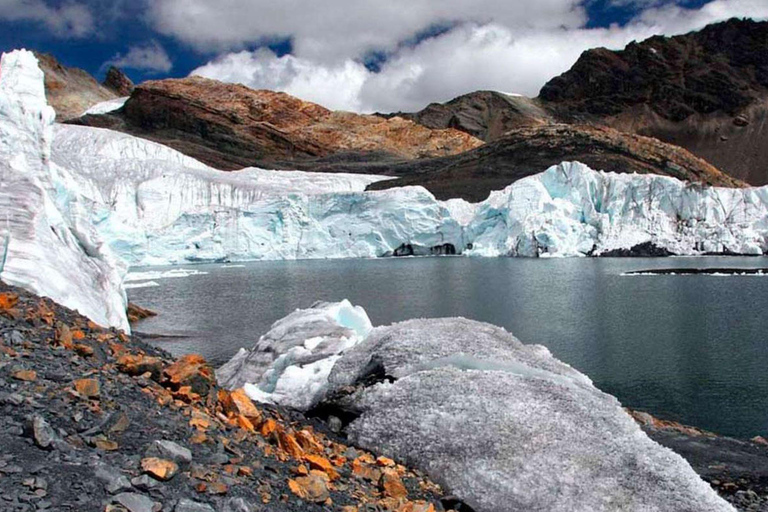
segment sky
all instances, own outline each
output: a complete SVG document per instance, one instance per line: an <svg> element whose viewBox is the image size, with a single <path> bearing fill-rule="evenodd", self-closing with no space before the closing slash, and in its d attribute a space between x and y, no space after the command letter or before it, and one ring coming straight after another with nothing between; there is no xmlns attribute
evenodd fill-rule
<svg viewBox="0 0 768 512"><path fill-rule="evenodd" d="M134 82L195 74L258 88L280 90L334 109L367 112L417 111L432 102L442 102L475 90L491 90L535 96L546 81L568 70L585 49L602 46L617 50L634 40L642 40L655 34L676 35L737 16L768 20L768 0L215 0L0 0L0 51L24 47L50 53L66 65L82 68L101 79L110 64L122 68Z"/></svg>

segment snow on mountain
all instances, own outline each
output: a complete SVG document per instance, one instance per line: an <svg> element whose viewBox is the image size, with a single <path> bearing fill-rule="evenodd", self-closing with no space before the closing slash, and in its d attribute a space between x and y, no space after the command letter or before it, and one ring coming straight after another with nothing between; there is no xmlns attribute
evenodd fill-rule
<svg viewBox="0 0 768 512"><path fill-rule="evenodd" d="M82 113L82 115L98 115L107 113L112 112L119 109L123 107L129 97L127 96L100 102L92 106Z"/></svg>
<svg viewBox="0 0 768 512"><path fill-rule="evenodd" d="M70 187L73 177L50 163L50 145L55 114L46 102L43 84L43 75L33 54L22 50L3 54L0 64L0 226L0 248L7 253L0 277L7 283L23 287L82 313L97 323L129 330L125 311L126 301L121 285L125 266L113 256L100 240L79 197Z"/></svg>
<svg viewBox="0 0 768 512"><path fill-rule="evenodd" d="M254 399L333 414L350 422L345 429L353 443L422 469L476 511L497 511L502 503L505 510L587 511L591 512L628 510L727 511L734 510L700 479L683 458L649 439L615 399L595 388L588 377L554 358L544 346L523 344L502 328L460 318L409 321L372 329L364 311L344 301L297 311L280 321L250 350L243 350L216 372L220 383L233 388L245 385L246 392Z"/></svg>

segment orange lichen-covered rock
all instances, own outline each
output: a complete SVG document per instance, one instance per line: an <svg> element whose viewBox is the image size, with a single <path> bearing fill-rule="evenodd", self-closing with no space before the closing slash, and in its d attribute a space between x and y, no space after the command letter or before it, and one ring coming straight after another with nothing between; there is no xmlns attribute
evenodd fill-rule
<svg viewBox="0 0 768 512"><path fill-rule="evenodd" d="M37 379L37 375L36 371L32 370L18 370L13 372L12 376L14 379L29 382L35 381Z"/></svg>
<svg viewBox="0 0 768 512"><path fill-rule="evenodd" d="M310 474L310 475L288 480L289 488L293 494L307 501L318 503L325 502L330 496L326 480L322 477L316 474Z"/></svg>
<svg viewBox="0 0 768 512"><path fill-rule="evenodd" d="M278 429L278 425L276 421L270 418L263 422L260 428L260 432L263 437L268 437L274 432Z"/></svg>
<svg viewBox="0 0 768 512"><path fill-rule="evenodd" d="M74 382L74 387L77 392L84 397L91 398L97 398L100 394L100 385L98 380L94 379L79 379Z"/></svg>
<svg viewBox="0 0 768 512"><path fill-rule="evenodd" d="M18 295L14 293L10 292L0 293L0 310L7 311L15 307L18 302Z"/></svg>
<svg viewBox="0 0 768 512"><path fill-rule="evenodd" d="M254 424L260 424L262 420L262 415L242 388L230 392L223 390L219 390L218 397L223 409L226 414L235 416L240 415L245 417Z"/></svg>
<svg viewBox="0 0 768 512"><path fill-rule="evenodd" d="M118 357L117 362L117 366L118 370L131 376L138 376L149 372L154 380L159 380L162 374L163 365L161 360L156 357L147 356L143 354L130 354L126 353Z"/></svg>
<svg viewBox="0 0 768 512"><path fill-rule="evenodd" d="M330 461L322 456L307 454L303 456L303 460L309 465L311 469L322 471L328 476L331 481L338 479L339 475Z"/></svg>
<svg viewBox="0 0 768 512"><path fill-rule="evenodd" d="M363 457L359 457L352 461L352 472L355 476L374 482L378 482L381 477L381 470L370 466Z"/></svg>
<svg viewBox="0 0 768 512"><path fill-rule="evenodd" d="M379 488L385 496L397 499L407 498L408 492L403 483L400 477L396 471L390 468L385 468L382 472L379 482Z"/></svg>
<svg viewBox="0 0 768 512"><path fill-rule="evenodd" d="M304 456L304 451L298 443L293 435L281 428L277 430L278 446L289 455L295 459L300 459Z"/></svg>
<svg viewBox="0 0 768 512"><path fill-rule="evenodd" d="M192 392L196 393L202 396L207 396L209 392L215 383L215 379L213 371L203 357L195 354L189 354L181 358L164 370L167 385L171 388L177 390L183 386L190 386Z"/></svg>
<svg viewBox="0 0 768 512"><path fill-rule="evenodd" d="M172 461L153 457L150 457L142 459L141 464L142 470L146 473L155 478L162 481L167 481L173 478L178 472L179 468L177 464Z"/></svg>
<svg viewBox="0 0 768 512"><path fill-rule="evenodd" d="M296 439L300 446L307 452L320 453L324 453L324 447L316 437L308 429L304 429L299 431L295 434Z"/></svg>

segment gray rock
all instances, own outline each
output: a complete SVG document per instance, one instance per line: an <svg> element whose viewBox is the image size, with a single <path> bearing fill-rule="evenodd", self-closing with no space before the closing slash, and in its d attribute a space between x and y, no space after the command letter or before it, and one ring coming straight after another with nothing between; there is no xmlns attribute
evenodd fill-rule
<svg viewBox="0 0 768 512"><path fill-rule="evenodd" d="M190 450L172 441L164 440L156 440L146 449L146 455L174 461L178 464L190 464L193 458Z"/></svg>
<svg viewBox="0 0 768 512"><path fill-rule="evenodd" d="M38 447L49 450L54 448L54 442L56 439L56 435L53 429L41 415L33 415L30 421L30 429L33 440Z"/></svg>
<svg viewBox="0 0 768 512"><path fill-rule="evenodd" d="M121 492L130 490L132 487L131 483L126 476L122 474L116 469L112 467L104 465L99 465L94 471L96 478L104 483L106 491L110 494L116 494Z"/></svg>
<svg viewBox="0 0 768 512"><path fill-rule="evenodd" d="M141 494L126 492L117 495L113 497L112 502L117 503L128 509L129 512L153 512L155 502L148 497Z"/></svg>
<svg viewBox="0 0 768 512"><path fill-rule="evenodd" d="M136 488L143 491L148 491L157 487L162 484L156 480L148 475L144 474L139 476L138 476L131 479L130 483Z"/></svg>
<svg viewBox="0 0 768 512"><path fill-rule="evenodd" d="M221 508L221 512L255 512L260 509L255 505L249 502L242 498L230 498L225 502Z"/></svg>
<svg viewBox="0 0 768 512"><path fill-rule="evenodd" d="M207 504L198 502L184 498L181 498L174 508L174 512L216 512L213 507Z"/></svg>

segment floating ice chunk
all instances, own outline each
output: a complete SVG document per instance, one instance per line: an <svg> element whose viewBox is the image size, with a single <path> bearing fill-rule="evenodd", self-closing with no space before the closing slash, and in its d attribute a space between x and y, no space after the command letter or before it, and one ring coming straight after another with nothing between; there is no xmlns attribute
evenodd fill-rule
<svg viewBox="0 0 768 512"><path fill-rule="evenodd" d="M124 283L123 287L126 289L134 289L152 287L157 287L161 285L155 281L149 281L147 282L132 282Z"/></svg>
<svg viewBox="0 0 768 512"><path fill-rule="evenodd" d="M308 409L323 397L328 381L328 375L339 355L364 339L372 330L371 322L363 309L345 300L337 303L318 303L307 309L298 310L272 325L270 331L259 339L255 346L249 350L241 349L231 360L216 371L216 376L220 385L232 389L251 384L250 391L259 398L303 410Z"/></svg>
<svg viewBox="0 0 768 512"><path fill-rule="evenodd" d="M175 268L167 270L134 271L130 272L126 275L124 280L126 283L130 282L154 279L182 278L200 275L206 275L209 273L207 272L194 269Z"/></svg>

